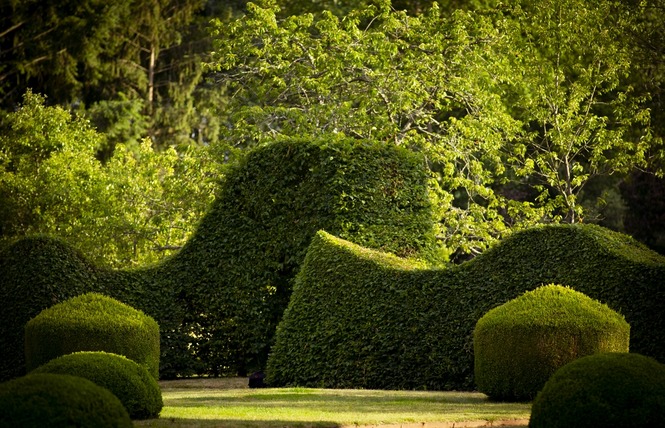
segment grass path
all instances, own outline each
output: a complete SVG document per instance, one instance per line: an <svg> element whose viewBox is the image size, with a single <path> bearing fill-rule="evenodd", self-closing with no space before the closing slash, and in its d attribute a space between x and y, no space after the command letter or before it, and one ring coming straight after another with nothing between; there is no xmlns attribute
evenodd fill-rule
<svg viewBox="0 0 665 428"><path fill-rule="evenodd" d="M138 427L202 427L206 428L219 427L273 428L282 427L371 427L380 426L388 428L438 428L494 426L526 426L530 412L530 403L499 403L488 401L485 395L478 393L458 392L392 391L316 389L307 388L248 389L246 378L229 379L195 379L160 382L165 406L159 419L135 422Z"/></svg>

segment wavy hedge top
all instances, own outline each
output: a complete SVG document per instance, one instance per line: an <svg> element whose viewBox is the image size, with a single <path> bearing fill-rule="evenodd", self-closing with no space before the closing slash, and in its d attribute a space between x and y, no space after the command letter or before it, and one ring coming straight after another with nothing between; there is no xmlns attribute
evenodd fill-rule
<svg viewBox="0 0 665 428"><path fill-rule="evenodd" d="M255 149L231 168L222 182L215 202L191 239L177 255L154 267L131 271L107 271L91 265L76 251L58 241L44 238L30 238L6 249L0 256L0 298L10 311L0 311L0 379L20 375L24 367L22 325L43 309L68 298L90 291L98 291L144 311L159 322L162 334L161 376L240 373L263 367L276 325L286 307L291 291L291 282L305 256L309 244L316 231L324 229L362 245L434 262L437 258L433 220L427 185L428 174L422 157L405 149L379 143L337 138L317 141L285 140Z"/></svg>
<svg viewBox="0 0 665 428"><path fill-rule="evenodd" d="M516 233L472 261L446 269L415 269L396 262L384 263L383 257L321 231L313 241L298 276L290 304L277 330L276 340L268 364L268 381L275 385L292 385L405 389L473 389L473 332L476 322L490 310L544 284L554 283L563 284L604 303L624 316L631 327L631 350L665 361L665 317L661 314L665 303L665 259L628 237L594 225L562 225L539 227Z"/></svg>

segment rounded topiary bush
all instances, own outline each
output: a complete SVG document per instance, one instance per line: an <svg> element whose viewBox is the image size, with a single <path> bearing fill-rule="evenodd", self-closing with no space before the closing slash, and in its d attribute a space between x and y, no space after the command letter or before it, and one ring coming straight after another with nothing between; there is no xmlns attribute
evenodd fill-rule
<svg viewBox="0 0 665 428"><path fill-rule="evenodd" d="M158 378L160 345L159 328L157 322L142 312L109 297L96 293L89 293L70 299L44 310L26 324L25 335L26 368L30 371L59 356L81 351L103 351L121 355L145 366L154 378Z"/></svg>
<svg viewBox="0 0 665 428"><path fill-rule="evenodd" d="M29 375L0 384L0 426L5 427L37 428L48 427L52 428L67 427L108 427L119 428L132 426L131 419L119 399L109 391L84 378L67 375L49 374L29 374Z"/></svg>
<svg viewBox="0 0 665 428"><path fill-rule="evenodd" d="M36 369L32 373L43 373L66 374L83 377L112 392L123 404L132 419L144 419L157 417L163 406L163 402L160 388L156 380L150 375L145 367L123 356L104 352L80 352L62 356L52 360Z"/></svg>
<svg viewBox="0 0 665 428"><path fill-rule="evenodd" d="M477 322L474 332L475 378L478 389L493 399L512 401L525 401L533 399L549 378L558 368L580 357L601 352L628 352L630 327L623 317L605 305L569 288L558 285L547 285L528 292L519 297L489 311Z"/></svg>
<svg viewBox="0 0 665 428"><path fill-rule="evenodd" d="M665 425L665 365L659 363L655 360L640 354L618 353L606 353L587 356L574 361L561 368L550 378L534 400L529 427L536 428L602 428L661 427Z"/></svg>

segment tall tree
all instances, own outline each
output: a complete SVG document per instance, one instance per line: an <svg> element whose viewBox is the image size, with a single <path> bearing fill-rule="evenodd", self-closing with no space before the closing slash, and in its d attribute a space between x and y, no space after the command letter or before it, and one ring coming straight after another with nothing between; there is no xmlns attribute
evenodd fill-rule
<svg viewBox="0 0 665 428"><path fill-rule="evenodd" d="M240 147L262 143L281 135L314 135L336 133L405 146L427 154L441 208L441 237L447 248L468 251L482 249L488 241L508 230L498 207L509 207L516 224L529 223L531 212L529 205L502 200L493 192L492 184L505 173L499 149L519 128L506 109L500 96L502 81L511 78L504 61L496 60L496 53L501 50L504 38L487 18L459 10L450 15L433 6L426 14L415 17L392 9L389 1L382 1L373 6L350 14L343 19L324 12L318 19L307 13L279 19L273 2L248 5L248 15L230 24L217 23L214 28L214 55L209 66L233 96L228 107L232 122L225 139Z"/></svg>
<svg viewBox="0 0 665 428"><path fill-rule="evenodd" d="M0 62L5 66L0 76L1 107L11 109L17 105L28 88L47 95L52 103L68 104L78 100L90 87L96 87L108 82L109 67L105 65L105 58L114 55L118 46L117 33L130 18L129 1L108 2L99 0L72 1L68 0L14 0L2 2L0 9Z"/></svg>
<svg viewBox="0 0 665 428"><path fill-rule="evenodd" d="M100 131L108 134L102 157L106 160L113 151L113 144L142 136L151 136L160 147L191 142L194 133L203 140L216 138L213 127L205 127L216 118L203 115L197 106L218 95L208 93L202 82L201 63L210 50L210 42L206 29L208 17L205 13L219 13L228 17L232 9L206 9L204 0L124 0L111 2L87 0L81 2L17 0L2 3L0 26L0 97L0 108L11 111L19 104L22 96L28 88L47 96L50 103L85 110Z"/></svg>
<svg viewBox="0 0 665 428"><path fill-rule="evenodd" d="M621 3L598 1L564 0L558 1L526 2L523 7L511 10L518 26L512 34L515 45L516 68L521 71L513 103L513 111L525 125L526 133L521 142L510 146L512 152L509 159L519 177L530 177L540 194L537 199L549 212L570 222L582 221L583 211L578 199L586 184L597 175L628 174L632 168L646 166L651 143L649 130L650 116L644 98L636 94L628 79L631 63L631 51L624 32L629 24L623 16Z"/></svg>

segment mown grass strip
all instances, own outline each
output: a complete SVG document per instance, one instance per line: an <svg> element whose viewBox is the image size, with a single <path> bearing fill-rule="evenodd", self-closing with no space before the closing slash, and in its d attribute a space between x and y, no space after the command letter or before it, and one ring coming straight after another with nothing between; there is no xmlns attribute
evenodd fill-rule
<svg viewBox="0 0 665 428"><path fill-rule="evenodd" d="M216 383L212 380L207 382L181 381L162 383L165 406L159 419L135 422L137 426L151 427L326 427L391 425L396 424L423 424L431 426L448 422L486 421L490 422L528 419L531 405L527 403L503 403L490 401L482 393L464 392L396 391L318 389L302 388L255 389L239 388L239 380Z"/></svg>

